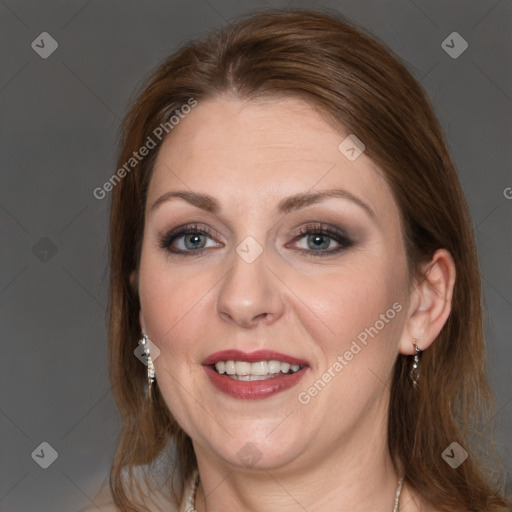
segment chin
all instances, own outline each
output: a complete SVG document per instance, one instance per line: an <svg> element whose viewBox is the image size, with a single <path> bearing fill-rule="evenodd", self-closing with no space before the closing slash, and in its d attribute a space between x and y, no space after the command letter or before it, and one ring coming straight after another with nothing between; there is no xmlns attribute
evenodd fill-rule
<svg viewBox="0 0 512 512"><path fill-rule="evenodd" d="M275 470L287 466L300 457L308 447L308 437L298 429L290 429L290 426L279 434L275 432L276 427L275 420L265 425L260 422L257 429L247 429L232 437L224 432L216 439L206 439L210 450L229 464L239 469L264 470Z"/></svg>

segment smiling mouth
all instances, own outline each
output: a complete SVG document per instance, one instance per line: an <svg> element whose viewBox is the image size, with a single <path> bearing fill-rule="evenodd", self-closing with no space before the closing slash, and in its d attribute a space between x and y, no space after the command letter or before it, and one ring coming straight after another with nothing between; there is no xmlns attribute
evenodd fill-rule
<svg viewBox="0 0 512 512"><path fill-rule="evenodd" d="M212 366L213 370L220 375L224 375L234 380L247 381L260 381L293 374L301 370L306 365L292 364L277 360L260 361L254 362L228 360L224 361L219 361Z"/></svg>
<svg viewBox="0 0 512 512"><path fill-rule="evenodd" d="M290 389L297 385L310 369L308 361L285 354L271 350L258 350L251 352L245 352L238 350L233 349L216 352L207 357L202 363L203 367L210 382L216 389L233 398L245 400L256 400L265 399Z"/></svg>

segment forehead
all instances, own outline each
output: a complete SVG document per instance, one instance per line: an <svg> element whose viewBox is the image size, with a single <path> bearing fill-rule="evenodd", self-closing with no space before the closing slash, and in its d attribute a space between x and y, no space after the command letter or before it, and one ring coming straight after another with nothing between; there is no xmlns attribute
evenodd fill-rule
<svg viewBox="0 0 512 512"><path fill-rule="evenodd" d="M397 208L382 172L364 153L352 161L338 148L350 134L336 128L316 109L303 100L295 98L249 101L223 97L200 102L190 114L181 120L164 142L158 154L148 192L148 202L169 189L200 191L219 197L222 202L239 201L242 197L262 201L278 200L287 195L302 193L323 189L341 187L371 203L377 214L397 214Z"/></svg>

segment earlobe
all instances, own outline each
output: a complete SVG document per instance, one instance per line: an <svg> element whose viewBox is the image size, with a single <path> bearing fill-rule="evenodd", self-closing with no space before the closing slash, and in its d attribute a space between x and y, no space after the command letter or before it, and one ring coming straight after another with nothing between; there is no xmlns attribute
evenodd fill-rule
<svg viewBox="0 0 512 512"><path fill-rule="evenodd" d="M133 270L130 275L129 281L133 291L136 293L138 292L138 272L137 270Z"/></svg>
<svg viewBox="0 0 512 512"><path fill-rule="evenodd" d="M412 292L408 317L400 344L400 353L410 355L415 354L414 338L420 350L425 350L433 343L441 331L447 320L451 311L451 307L456 275L455 265L451 255L446 249L439 249L435 253L429 263L424 266L423 277Z"/></svg>
<svg viewBox="0 0 512 512"><path fill-rule="evenodd" d="M145 326L145 322L143 317L142 310L140 310L139 313L139 322L142 335L147 334Z"/></svg>
<svg viewBox="0 0 512 512"><path fill-rule="evenodd" d="M131 272L129 280L132 289L135 294L138 294L138 272L139 271L135 270ZM139 322L141 329L142 333L145 333L145 324L142 313L142 310L139 310Z"/></svg>

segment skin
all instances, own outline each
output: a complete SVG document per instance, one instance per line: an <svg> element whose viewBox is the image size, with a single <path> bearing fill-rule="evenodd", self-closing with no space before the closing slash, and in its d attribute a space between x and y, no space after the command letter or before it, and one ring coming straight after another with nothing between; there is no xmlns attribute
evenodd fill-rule
<svg viewBox="0 0 512 512"><path fill-rule="evenodd" d="M413 337L424 350L434 341L449 315L456 270L448 251L438 250L424 268L428 278L420 283L410 283L398 207L380 171L364 153L352 163L337 148L347 135L332 127L316 109L296 98L245 102L228 96L201 102L173 131L160 150L148 191L140 270L132 276L141 300L140 324L161 353L155 360L156 381L171 412L193 441L202 482L195 501L198 512L227 511L309 510L392 511L398 475L393 468L386 444L390 377L398 353L413 354ZM224 349L254 350L269 349L307 360L309 368L296 387L262 400L240 400L221 393L209 382L201 362L212 353ZM403 307L307 404L299 403L298 394L308 390L350 347L356 336L375 323L397 302ZM277 203L290 195L340 188L365 202L374 215L347 198L330 198L284 215L277 213ZM210 228L213 235L198 239L207 246L201 255L184 245L188 235L175 239L171 247L189 251L187 255L171 254L160 242L170 230L184 224ZM340 244L326 236L324 249L317 250L307 234L298 239L298 230L305 225L321 223L345 230L354 242L339 252L328 254ZM210 194L221 204L220 213L212 214L179 198L152 205L165 193L178 190ZM255 239L263 252L249 264L235 250L248 235ZM431 510L405 485L400 501L401 511ZM259 459L250 467L238 457L251 442ZM314 251L328 253L315 258Z"/></svg>

